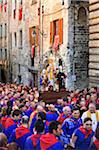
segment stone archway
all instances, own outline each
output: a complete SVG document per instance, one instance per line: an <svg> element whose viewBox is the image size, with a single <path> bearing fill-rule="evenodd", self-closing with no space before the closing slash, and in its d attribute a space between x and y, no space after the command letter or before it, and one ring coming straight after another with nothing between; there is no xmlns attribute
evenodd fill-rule
<svg viewBox="0 0 99 150"><path fill-rule="evenodd" d="M86 10L83 6L79 8L78 13L78 21L79 25L82 25L80 26L85 25L87 24L87 14Z"/></svg>

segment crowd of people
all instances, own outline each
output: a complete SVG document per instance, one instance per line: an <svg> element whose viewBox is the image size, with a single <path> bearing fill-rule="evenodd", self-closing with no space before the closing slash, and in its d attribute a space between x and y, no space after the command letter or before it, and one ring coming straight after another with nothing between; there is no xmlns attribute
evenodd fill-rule
<svg viewBox="0 0 99 150"><path fill-rule="evenodd" d="M18 85L14 84L6 84L0 83L0 150L73 150L71 149L79 150L99 150L99 92L95 86L89 89L87 88L80 91L79 89L72 91L68 91L67 96L57 100L55 104L47 104L47 100L39 100L39 92L37 88L31 88L27 86L21 85L23 84Z"/></svg>

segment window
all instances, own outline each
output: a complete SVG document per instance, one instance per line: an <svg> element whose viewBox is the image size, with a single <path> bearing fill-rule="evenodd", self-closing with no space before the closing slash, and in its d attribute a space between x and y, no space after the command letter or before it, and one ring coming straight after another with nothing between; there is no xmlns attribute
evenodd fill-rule
<svg viewBox="0 0 99 150"><path fill-rule="evenodd" d="M11 44L10 47L11 50L13 45L12 40L12 33L9 34L10 38L9 37L10 41Z"/></svg>
<svg viewBox="0 0 99 150"><path fill-rule="evenodd" d="M5 0L3 6L4 4L4 12L8 11L7 10L7 0Z"/></svg>
<svg viewBox="0 0 99 150"><path fill-rule="evenodd" d="M15 10L17 7L17 0L15 0Z"/></svg>
<svg viewBox="0 0 99 150"><path fill-rule="evenodd" d="M54 31L53 29L54 34L53 32L54 37L56 35L58 35L58 20L54 20L56 21L53 21L53 27Z"/></svg>
<svg viewBox="0 0 99 150"><path fill-rule="evenodd" d="M15 46L16 48L17 44L17 40L16 31L14 34Z"/></svg>
<svg viewBox="0 0 99 150"><path fill-rule="evenodd" d="M56 35L59 35L59 44L62 44L63 42L63 19L57 19L59 20L55 20L51 22L50 23L50 41L51 47L54 42L54 39Z"/></svg>
<svg viewBox="0 0 99 150"><path fill-rule="evenodd" d="M7 49L5 49L5 59L7 59Z"/></svg>
<svg viewBox="0 0 99 150"><path fill-rule="evenodd" d="M21 22L23 13L22 10L22 6L20 4L19 13L19 19Z"/></svg>
<svg viewBox="0 0 99 150"><path fill-rule="evenodd" d="M16 10L13 10L13 17L15 20L16 16Z"/></svg>
<svg viewBox="0 0 99 150"><path fill-rule="evenodd" d="M80 7L82 8L79 8L78 13L78 21L80 25L86 25L87 20L87 16L86 11L84 7Z"/></svg>
<svg viewBox="0 0 99 150"><path fill-rule="evenodd" d="M20 30L20 44L21 48L23 44L22 32L22 30Z"/></svg>
<svg viewBox="0 0 99 150"><path fill-rule="evenodd" d="M16 0L15 0L13 1L12 2L13 15L14 20L16 18L16 14L17 2Z"/></svg>
<svg viewBox="0 0 99 150"><path fill-rule="evenodd" d="M18 64L18 69L19 73L18 78L19 85L21 82L22 78L20 74L21 72L21 66L22 65Z"/></svg>
<svg viewBox="0 0 99 150"><path fill-rule="evenodd" d="M20 1L20 5L22 5L23 1L21 0Z"/></svg>
<svg viewBox="0 0 99 150"><path fill-rule="evenodd" d="M21 21L22 20L23 12L22 4L23 2L24 1L20 0L19 11L19 21Z"/></svg>
<svg viewBox="0 0 99 150"><path fill-rule="evenodd" d="M0 25L0 38L2 38L2 25Z"/></svg>
<svg viewBox="0 0 99 150"><path fill-rule="evenodd" d="M0 59L2 59L2 49L0 49Z"/></svg>
<svg viewBox="0 0 99 150"><path fill-rule="evenodd" d="M7 37L7 24L5 22L5 37Z"/></svg>
<svg viewBox="0 0 99 150"><path fill-rule="evenodd" d="M31 66L34 66L34 58L31 58Z"/></svg>
<svg viewBox="0 0 99 150"><path fill-rule="evenodd" d="M19 75L21 70L20 64L18 64L18 67Z"/></svg>
<svg viewBox="0 0 99 150"><path fill-rule="evenodd" d="M18 83L21 84L22 79L21 75L18 75Z"/></svg>
<svg viewBox="0 0 99 150"><path fill-rule="evenodd" d="M39 27L38 26L33 26L33 27L29 28L29 38L30 38L30 44L32 48L33 45L38 46L39 42L38 42L38 39L39 39ZM34 33L35 33L35 34ZM34 34L34 35L33 34Z"/></svg>

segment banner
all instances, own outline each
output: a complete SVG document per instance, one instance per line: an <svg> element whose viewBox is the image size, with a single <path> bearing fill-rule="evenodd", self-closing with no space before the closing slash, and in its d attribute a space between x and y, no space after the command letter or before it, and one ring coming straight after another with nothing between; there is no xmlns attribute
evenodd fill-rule
<svg viewBox="0 0 99 150"><path fill-rule="evenodd" d="M59 35L56 35L54 38L53 48L54 48L56 52L58 50L59 42Z"/></svg>
<svg viewBox="0 0 99 150"><path fill-rule="evenodd" d="M2 12L3 1L1 0L0 1L0 12Z"/></svg>
<svg viewBox="0 0 99 150"><path fill-rule="evenodd" d="M6 13L7 9L7 0L4 0L4 10Z"/></svg>
<svg viewBox="0 0 99 150"><path fill-rule="evenodd" d="M32 45L31 53L31 57L34 58L35 54L35 45Z"/></svg>
<svg viewBox="0 0 99 150"><path fill-rule="evenodd" d="M19 12L19 20L22 20L22 5L20 5Z"/></svg>

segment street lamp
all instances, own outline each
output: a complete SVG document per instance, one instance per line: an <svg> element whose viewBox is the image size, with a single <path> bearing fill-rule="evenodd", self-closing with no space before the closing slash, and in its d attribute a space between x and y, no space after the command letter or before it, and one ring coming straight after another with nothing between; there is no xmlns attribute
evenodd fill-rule
<svg viewBox="0 0 99 150"><path fill-rule="evenodd" d="M35 43L36 32L35 29L32 33L32 37L34 38L34 45Z"/></svg>

